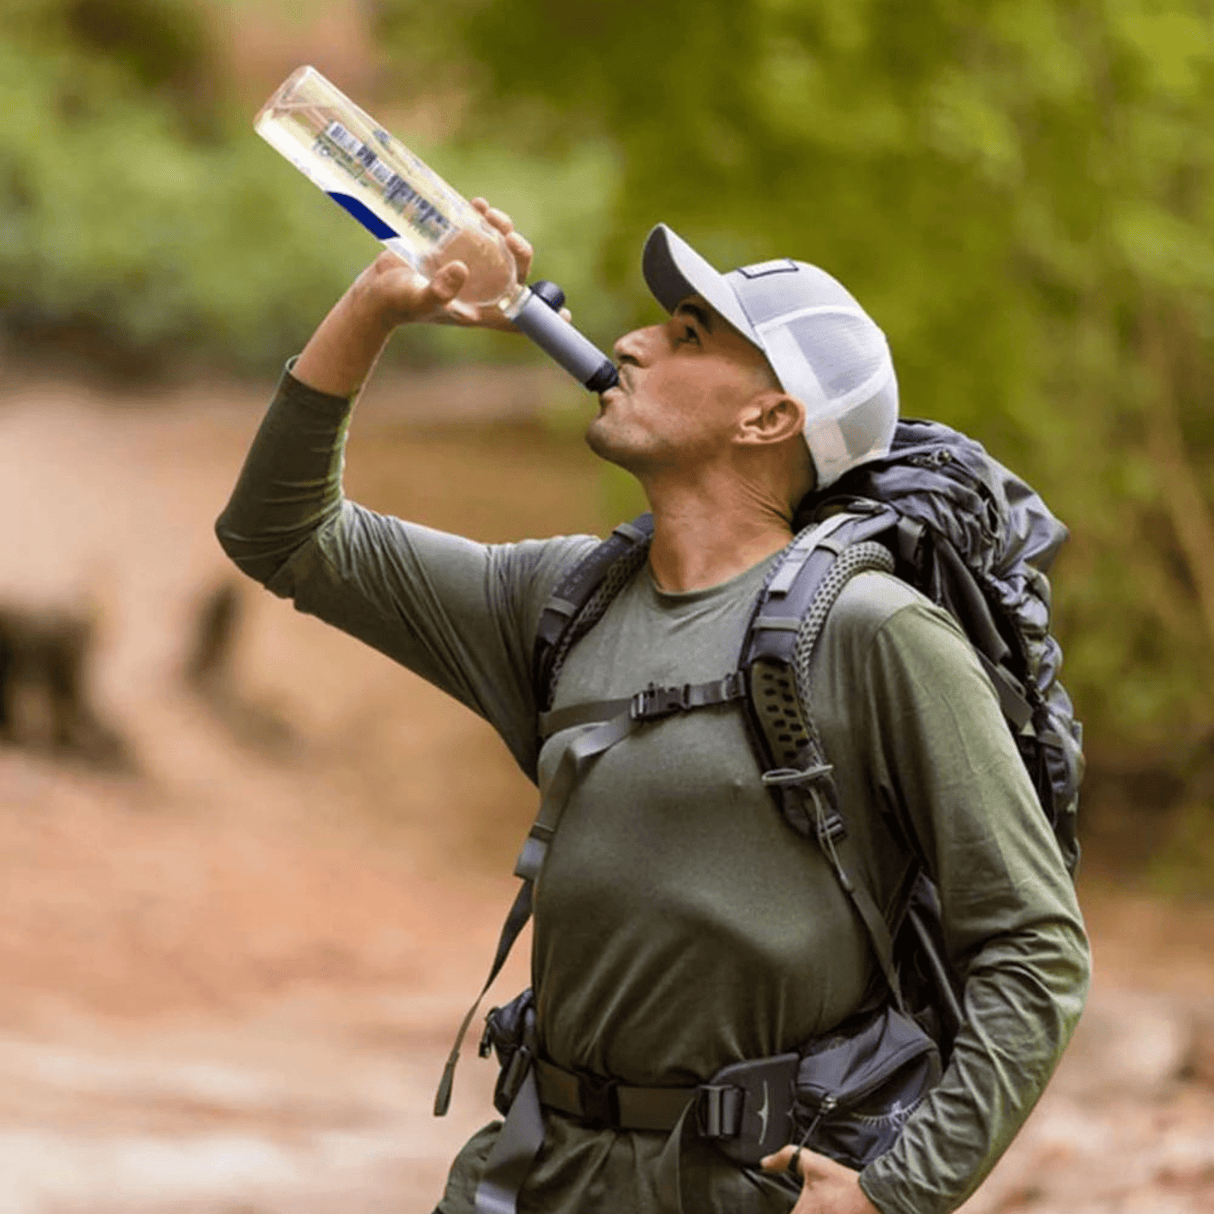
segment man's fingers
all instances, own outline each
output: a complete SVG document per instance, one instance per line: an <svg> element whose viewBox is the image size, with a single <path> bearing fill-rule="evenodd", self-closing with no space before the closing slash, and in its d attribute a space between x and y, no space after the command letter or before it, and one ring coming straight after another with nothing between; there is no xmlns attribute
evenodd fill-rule
<svg viewBox="0 0 1214 1214"><path fill-rule="evenodd" d="M475 307L457 299L458 294L469 276L469 270L465 263L457 260L449 263L440 269L426 286L424 293L426 300L423 317L433 322L447 324L472 325L478 322L478 311Z"/></svg>
<svg viewBox="0 0 1214 1214"><path fill-rule="evenodd" d="M516 231L511 231L506 238L507 245L515 259L519 280L525 281L530 272L534 251L529 241Z"/></svg>
<svg viewBox="0 0 1214 1214"><path fill-rule="evenodd" d="M513 221L507 213L489 205L483 213L487 221L505 235L509 235L514 229Z"/></svg>
<svg viewBox="0 0 1214 1214"><path fill-rule="evenodd" d="M520 282L525 280L530 272L534 254L533 245L516 230L510 214L491 206L482 196L471 199L472 206L484 217L486 221L506 238L507 245L515 259Z"/></svg>
<svg viewBox="0 0 1214 1214"><path fill-rule="evenodd" d="M787 1145L776 1152L763 1158L759 1164L765 1171L774 1172L787 1171L804 1179L814 1176L842 1170L842 1166L810 1149L793 1145Z"/></svg>

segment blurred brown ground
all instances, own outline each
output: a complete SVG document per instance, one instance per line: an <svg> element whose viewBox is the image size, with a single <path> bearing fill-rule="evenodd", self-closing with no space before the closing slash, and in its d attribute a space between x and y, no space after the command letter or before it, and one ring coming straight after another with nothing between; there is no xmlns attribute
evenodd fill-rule
<svg viewBox="0 0 1214 1214"><path fill-rule="evenodd" d="M204 382L160 395L114 394L78 383L16 374L0 402L0 508L10 523L0 536L0 601L35 610L87 603L100 621L89 691L99 711L129 742L136 771L122 774L22 745L0 748L0 1214L310 1214L428 1214L437 1199L448 1160L470 1131L489 1117L490 1069L468 1044L451 1117L435 1122L429 1107L449 1037L482 978L514 881L507 875L533 806L528 785L486 726L385 659L248 584L240 585L232 664L205 696L183 676L201 601L231 574L211 532L270 390ZM1214 910L1174 906L1088 880L1083 891L1098 956L1093 1009L1056 1084L999 1170L967 1209L1166 1213L1214 1210ZM465 372L375 383L361 404L348 459L347 490L362 503L489 540L601 528L599 483L590 453L534 417L534 401L551 398L559 371ZM496 991L506 998L526 980L525 942Z"/></svg>

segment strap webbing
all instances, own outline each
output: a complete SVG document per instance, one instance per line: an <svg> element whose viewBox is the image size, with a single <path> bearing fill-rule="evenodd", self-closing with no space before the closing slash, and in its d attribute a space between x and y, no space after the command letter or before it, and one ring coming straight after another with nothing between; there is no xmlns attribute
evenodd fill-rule
<svg viewBox="0 0 1214 1214"><path fill-rule="evenodd" d="M849 834L845 833L833 840L826 836L820 839L823 850L833 862L839 880L867 929L872 947L890 990L895 1006L901 1011L907 1011L893 957L893 940L885 917L878 908L861 870L858 855Z"/></svg>
<svg viewBox="0 0 1214 1214"><path fill-rule="evenodd" d="M562 709L539 713L538 732L540 739L544 741L565 729L605 721L628 711L631 702L630 698L574 704Z"/></svg>
<svg viewBox="0 0 1214 1214"><path fill-rule="evenodd" d="M794 541L781 559L779 568L766 589L769 595L785 595L792 587L806 560L818 548L827 546L827 540L834 531L853 520L855 516L848 513L841 513L830 517L813 527L805 529Z"/></svg>
<svg viewBox="0 0 1214 1214"><path fill-rule="evenodd" d="M534 1064L529 1069L489 1153L475 1193L474 1214L516 1214L518 1193L543 1143L544 1127Z"/></svg>
<svg viewBox="0 0 1214 1214"><path fill-rule="evenodd" d="M610 1128L650 1132L670 1132L678 1123L686 1107L702 1090L699 1085L684 1087L646 1087L608 1083L603 1090L611 1095L603 1102L608 1106L606 1120ZM560 1067L544 1059L536 1059L534 1063L541 1106L552 1108L575 1119L587 1121L599 1111L587 1106L587 1077ZM718 1136L732 1136L738 1132L741 1110L737 1107L732 1118L718 1129Z"/></svg>
<svg viewBox="0 0 1214 1214"><path fill-rule="evenodd" d="M763 774L763 784L778 787L783 793L795 790L812 808L812 821L819 846L866 928L872 947L898 1010L905 1010L901 987L893 959L893 941L886 919L877 906L862 872L858 855L841 816L831 803L824 785L830 786L832 768L824 761L817 740L812 740L806 748L811 762L805 771L797 772L779 769Z"/></svg>
<svg viewBox="0 0 1214 1214"><path fill-rule="evenodd" d="M632 697L580 703L539 714L539 736L545 740L568 728L610 720L624 714L639 722L659 719L677 712L709 707L741 700L746 694L744 675L735 670L719 679L697 684L684 684L658 687L652 684Z"/></svg>
<svg viewBox="0 0 1214 1214"><path fill-rule="evenodd" d="M1017 732L1022 732L1032 719L1032 707L1024 693L1023 688L1008 671L994 662L980 649L973 647L974 652L991 680L997 694L1003 714L1010 721Z"/></svg>

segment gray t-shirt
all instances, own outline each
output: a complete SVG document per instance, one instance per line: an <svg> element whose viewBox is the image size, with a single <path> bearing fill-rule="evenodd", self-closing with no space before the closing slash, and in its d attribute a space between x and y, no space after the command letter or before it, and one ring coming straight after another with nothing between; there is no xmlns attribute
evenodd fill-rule
<svg viewBox="0 0 1214 1214"><path fill-rule="evenodd" d="M868 939L820 851L786 827L765 790L736 705L653 721L595 760L572 792L536 890L532 964L542 1049L559 1065L641 1085L694 1084L727 1063L793 1049L858 1008L874 974ZM897 830L911 830L940 884L948 947L966 977L966 1022L943 1080L909 1121L895 1148L864 1171L861 1183L882 1214L923 1214L955 1208L985 1176L1038 1098L1079 1016L1087 983L1087 947L1071 884L985 675L952 619L896 579L872 572L852 579L828 619L811 671L814 715L863 864L880 904L891 905L912 860ZM368 512L343 498L339 480L349 404L305 388L286 376L218 528L225 548L245 570L303 609L359 636L464 702L498 730L522 767L546 786L576 729L557 734L538 752L529 662L539 611L565 570L596 542L587 536L487 546ZM643 566L564 664L555 706L626 696L644 685L706 681L734 668L753 601L769 565L765 562L722 585L684 595L662 592ZM550 1112L544 1148L519 1196L521 1214L651 1213L667 1208L660 1190L666 1135L593 1130ZM692 1142L681 1159L705 1211L788 1211L795 1199L784 1180L732 1164L707 1143ZM473 1137L455 1161L440 1210L466 1214L496 1128L495 1122Z"/></svg>

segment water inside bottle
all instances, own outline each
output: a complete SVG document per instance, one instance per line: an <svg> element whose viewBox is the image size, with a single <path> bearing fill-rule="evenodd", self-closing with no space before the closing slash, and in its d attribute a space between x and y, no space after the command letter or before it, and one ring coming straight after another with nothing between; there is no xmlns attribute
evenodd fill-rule
<svg viewBox="0 0 1214 1214"><path fill-rule="evenodd" d="M490 304L518 293L514 260L503 240L464 199L409 150L309 67L292 76L256 117L255 128L264 139L415 270L429 278L452 259L466 262L470 274L458 297L472 304Z"/></svg>

